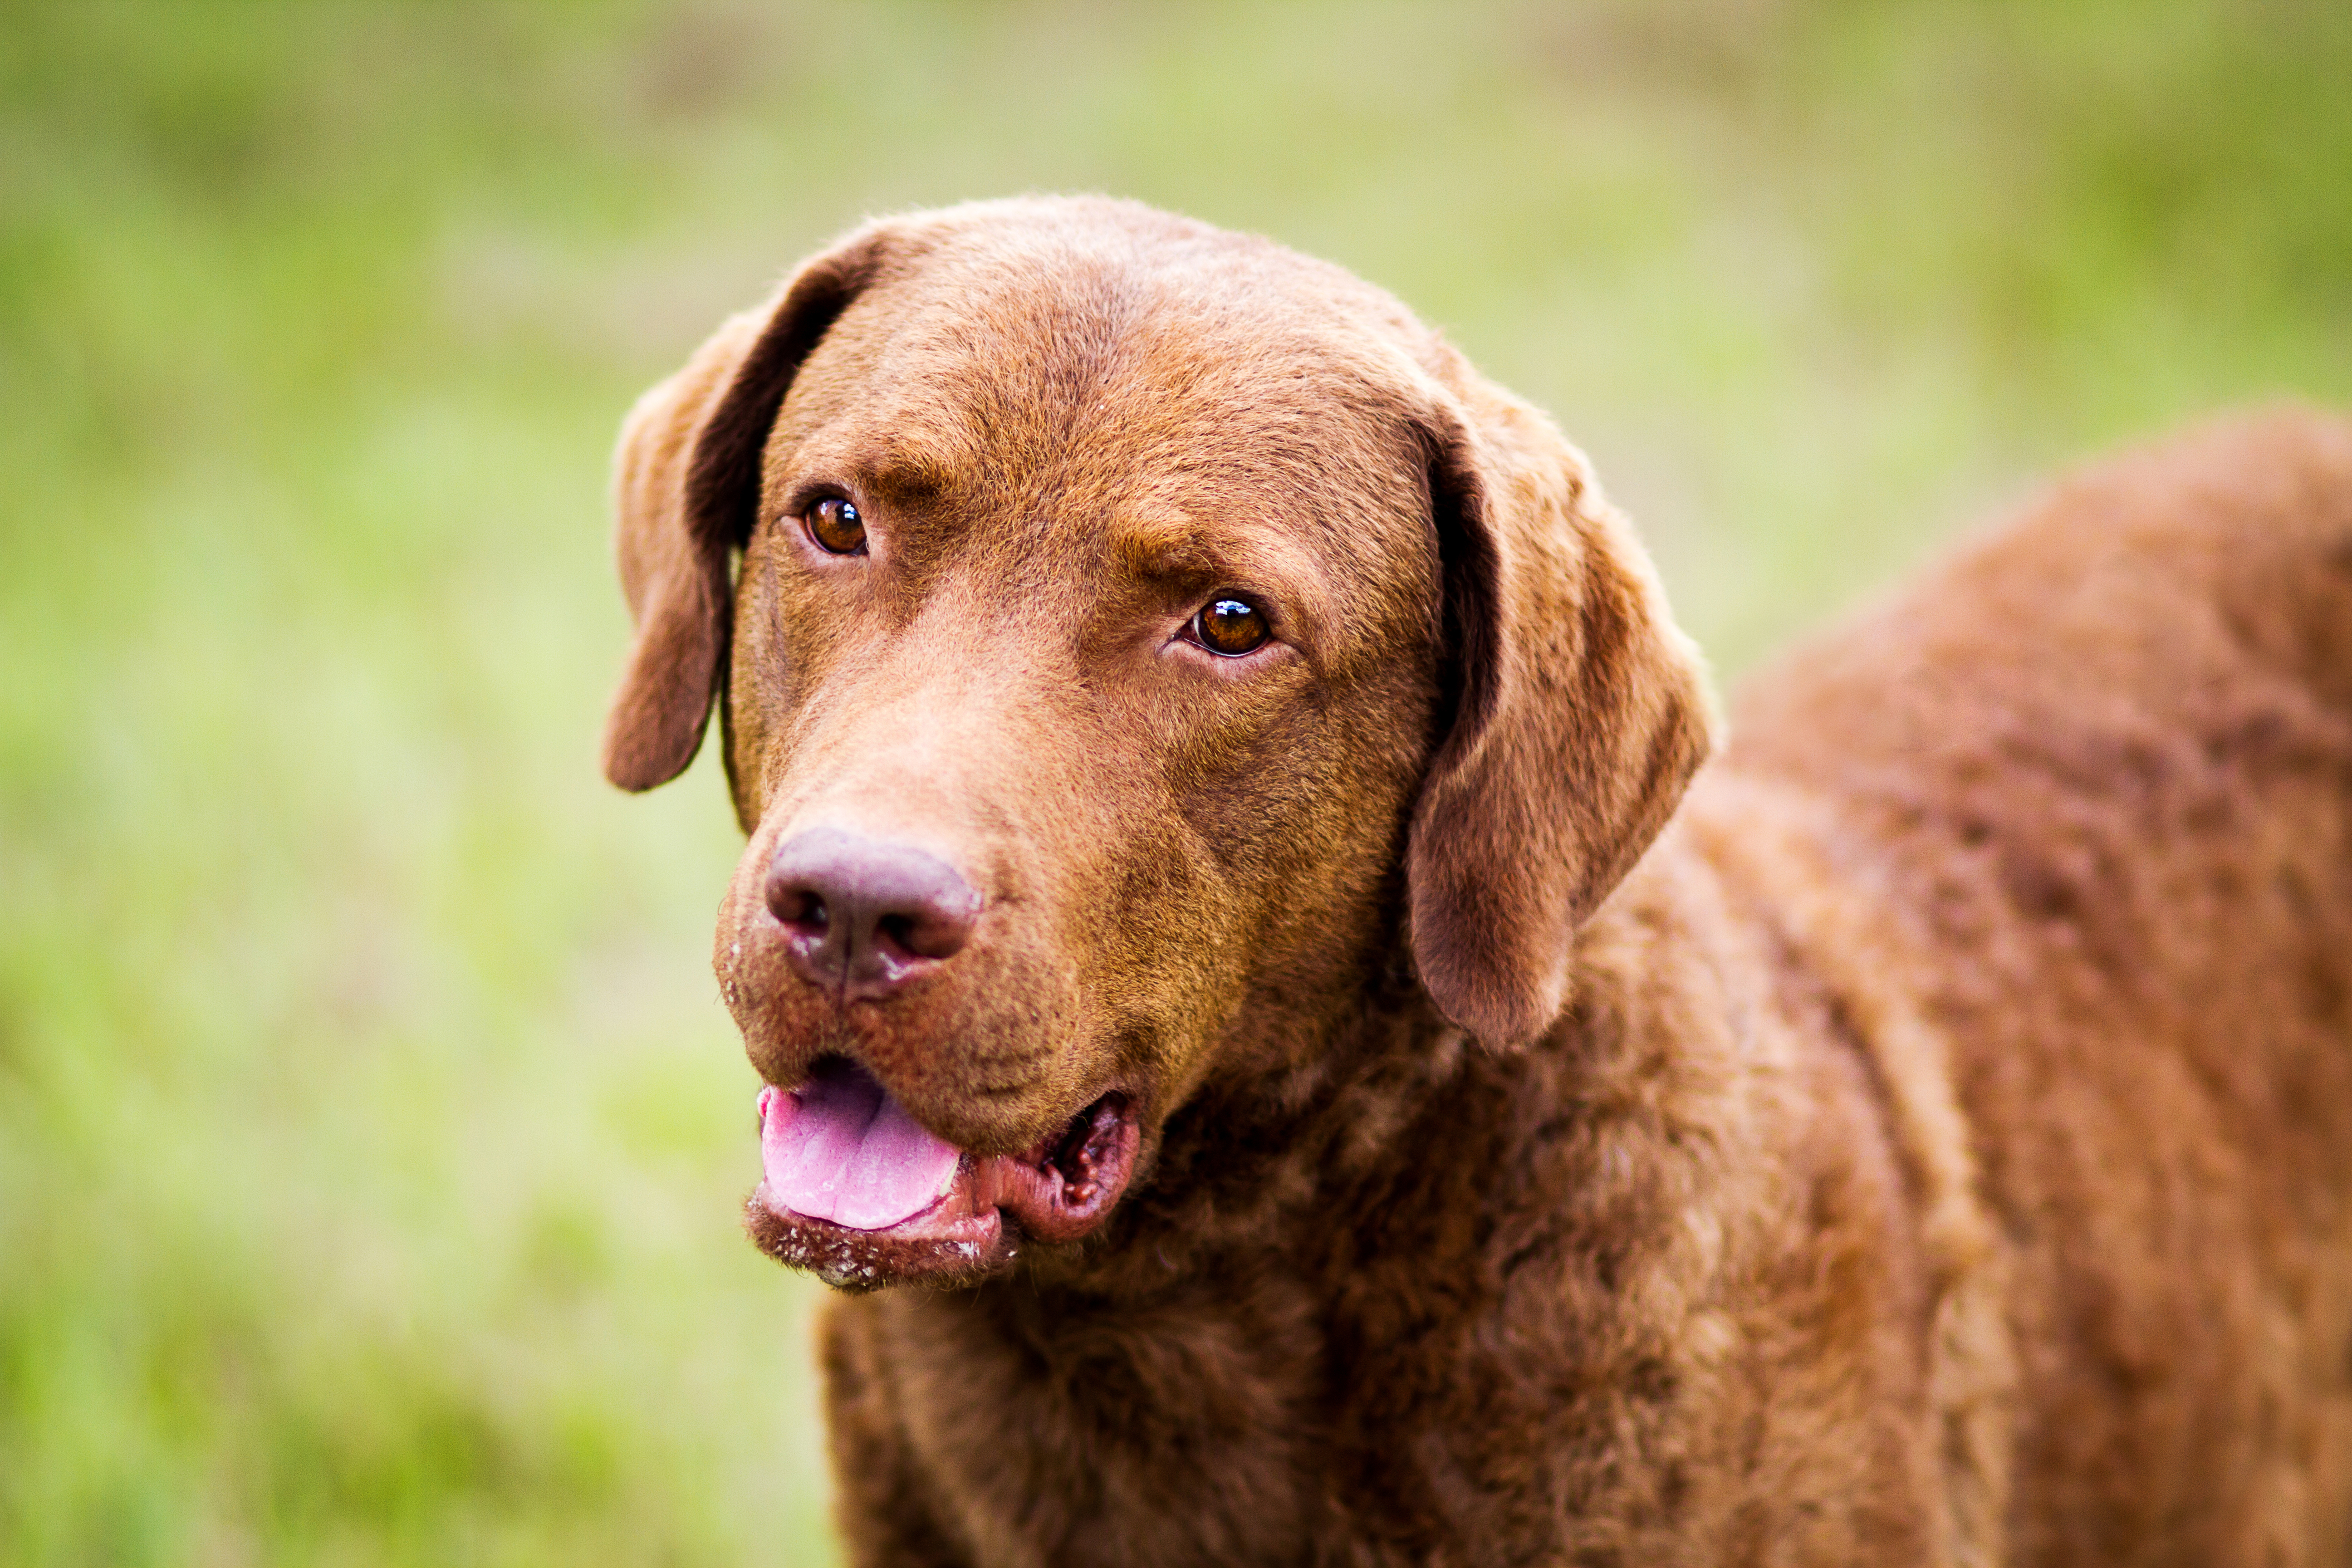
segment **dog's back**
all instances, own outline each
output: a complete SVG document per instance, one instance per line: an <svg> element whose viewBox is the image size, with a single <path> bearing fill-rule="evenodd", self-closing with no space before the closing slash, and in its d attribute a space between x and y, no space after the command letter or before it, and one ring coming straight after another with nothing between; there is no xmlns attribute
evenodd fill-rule
<svg viewBox="0 0 2352 1568"><path fill-rule="evenodd" d="M1948 1058L1953 1102L2000 1266L2016 1425L2006 1512L2015 1561L2332 1562L2352 1537L2352 425L2290 411L2215 427L2088 472L1871 613L1766 673L1738 709L1731 748L1690 800L1692 816L1732 834L1759 793L1812 803L1822 858L1854 921L1884 922L1909 1005Z"/></svg>

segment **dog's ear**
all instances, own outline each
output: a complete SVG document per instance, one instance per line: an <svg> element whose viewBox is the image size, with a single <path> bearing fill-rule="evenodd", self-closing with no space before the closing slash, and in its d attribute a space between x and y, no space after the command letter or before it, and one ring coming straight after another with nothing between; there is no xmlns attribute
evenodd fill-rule
<svg viewBox="0 0 2352 1568"><path fill-rule="evenodd" d="M767 306L730 318L678 372L642 396L625 422L614 465L615 556L636 633L624 678L612 701L604 734L603 764L610 782L632 792L649 789L684 772L698 750L723 672L730 632L732 560L756 519L763 447L792 377L828 327L877 277L892 248L893 230L869 228L804 264Z"/></svg>
<svg viewBox="0 0 2352 1568"><path fill-rule="evenodd" d="M1573 934L1660 831L1712 742L1716 715L1697 651L1672 623L1654 571L1623 520L1602 501L1584 458L1536 411L1482 389L1475 415L1444 408L1428 416L1429 486L1444 582L1440 733L1412 821L1408 863L1412 951L1424 987L1448 1018L1489 1045L1517 1045L1539 1036L1564 1006Z"/></svg>

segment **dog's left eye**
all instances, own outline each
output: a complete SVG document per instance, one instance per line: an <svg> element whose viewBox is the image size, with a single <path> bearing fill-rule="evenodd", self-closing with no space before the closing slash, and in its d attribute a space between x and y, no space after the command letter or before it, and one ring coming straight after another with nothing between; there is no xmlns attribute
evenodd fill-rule
<svg viewBox="0 0 2352 1568"><path fill-rule="evenodd" d="M1244 599L1220 596L1198 610L1190 627L1194 640L1209 651L1225 657L1240 657L1256 649L1268 640L1270 633L1263 612Z"/></svg>
<svg viewBox="0 0 2352 1568"><path fill-rule="evenodd" d="M855 553L864 547L866 533L862 519L856 506L845 498L835 496L823 499L811 507L804 518L807 531L823 549L836 554Z"/></svg>

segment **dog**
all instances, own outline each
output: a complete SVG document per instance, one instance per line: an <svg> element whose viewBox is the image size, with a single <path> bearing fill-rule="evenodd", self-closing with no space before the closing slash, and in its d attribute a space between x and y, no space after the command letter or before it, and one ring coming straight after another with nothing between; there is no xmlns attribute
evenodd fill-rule
<svg viewBox="0 0 2352 1568"><path fill-rule="evenodd" d="M627 416L617 461L617 561L636 633L604 741L609 778L642 791L687 767L715 706L746 850L718 919L716 973L765 1088L750 1230L764 1251L841 1287L821 1334L840 1530L858 1563L2322 1563L2352 1553L2352 425L2294 409L2219 425L2087 471L1749 684L1728 740L1648 562L1574 447L1381 290L1267 242L1108 198L1028 198L877 220L802 265L771 301L732 320Z"/></svg>

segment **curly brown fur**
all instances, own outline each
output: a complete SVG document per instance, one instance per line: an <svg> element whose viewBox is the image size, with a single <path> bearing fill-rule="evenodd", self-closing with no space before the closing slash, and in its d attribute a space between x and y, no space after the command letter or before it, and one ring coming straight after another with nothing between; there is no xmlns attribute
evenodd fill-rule
<svg viewBox="0 0 2352 1568"><path fill-rule="evenodd" d="M785 1090L845 1058L962 1158L954 1234L991 1239L950 1257L919 1223L858 1232L754 1195L761 1245L872 1292L834 1305L824 1347L843 1532L869 1563L2341 1563L2352 1546L2352 426L2294 412L2222 426L2092 471L1749 687L1731 744L1689 784L1714 729L1697 663L1579 453L1377 290L1273 246L1121 203L1034 199L883 220L834 247L641 404L623 438L620 554L640 634L607 736L608 772L642 789L686 766L716 695L748 849L719 929L719 981L761 1072ZM762 892L786 839L813 824L903 841L961 870L983 909L969 943L889 994L855 1000L808 980ZM975 1170L1030 1173L1068 1124L1140 1140L1125 1195L1045 1237L1014 1204L974 1217ZM1184 644L1192 607L1234 591L1266 605L1276 642L1244 666ZM802 521L819 495L853 497L873 549L829 557Z"/></svg>

